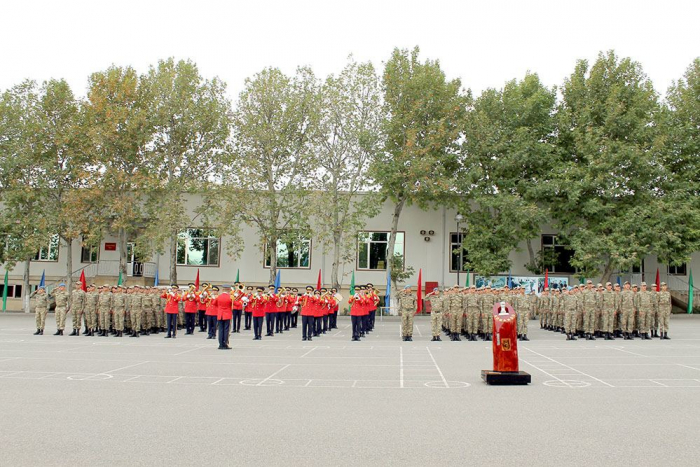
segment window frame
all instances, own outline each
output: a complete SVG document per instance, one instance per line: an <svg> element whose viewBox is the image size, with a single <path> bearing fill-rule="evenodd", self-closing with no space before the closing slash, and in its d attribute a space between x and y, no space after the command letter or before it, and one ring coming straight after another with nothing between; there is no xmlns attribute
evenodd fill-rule
<svg viewBox="0 0 700 467"><path fill-rule="evenodd" d="M367 233L371 234L376 233L384 233L391 234L391 230L359 230L356 234L357 241L356 242L356 261L355 270L360 271L387 271L386 266L384 269L368 268L361 268L359 264L360 245L358 236L362 233ZM403 249L402 255L403 257L403 269L404 271L407 263L406 250L406 232L402 230L397 230L396 233L399 234L399 233L403 234L403 243L402 241ZM389 237L388 235L386 243L388 251ZM382 242L373 242L376 243L384 243ZM370 262L368 257L368 259L368 265ZM368 242L371 244L372 242Z"/></svg>
<svg viewBox="0 0 700 467"><path fill-rule="evenodd" d="M557 243L556 237L558 237L558 234L547 234L543 233L541 236L541 241L540 248L542 252L546 248L551 248L552 250L556 250L556 247L560 247L568 249L573 252L569 246L564 245ZM556 265L552 265L552 270L549 270L549 273L565 275L570 274L574 274L577 272L576 269L571 266L572 270L570 271L557 271ZM552 244L545 244L544 239L546 237L552 237Z"/></svg>
<svg viewBox="0 0 700 467"><path fill-rule="evenodd" d="M464 269L460 270L452 269L452 263L453 245L457 245L452 242L452 235L460 235L463 240L465 233L463 232L449 232L447 240L449 247L449 254L448 261L449 273L455 273L453 274L462 273L467 273L470 271ZM464 262L468 257L468 253L464 247L461 247L464 251L461 258L462 260L462 268L464 268Z"/></svg>
<svg viewBox="0 0 700 467"><path fill-rule="evenodd" d="M178 263L177 255L177 249L176 252L176 267L219 268L221 265L221 250L222 244L220 236L194 237L189 237L189 230L212 230L201 227L188 227L178 231L178 243L181 232L186 232L187 236L185 240L186 242L192 238L197 238L216 239L218 243L217 260L217 264L196 265L192 264L183 263ZM188 257L187 250L187 242L185 245L185 260L186 262ZM207 243L207 251L210 247L208 241Z"/></svg>
<svg viewBox="0 0 700 467"><path fill-rule="evenodd" d="M47 255L47 259L41 259L41 252L45 247L41 247L32 261L35 262L58 262L60 258L60 238L58 234L54 234L49 236L49 240L46 247ZM52 240L55 236L56 240L56 259L48 259L52 250L51 246Z"/></svg>
<svg viewBox="0 0 700 467"><path fill-rule="evenodd" d="M81 246L81 253L80 264L94 264L99 263L100 253L101 249L99 243L98 245L89 247ZM84 261L84 252L86 251L90 252L88 254L91 259L93 250L96 257L95 261L89 260L91 261Z"/></svg>
<svg viewBox="0 0 700 467"><path fill-rule="evenodd" d="M685 262L677 266L667 265L667 273L668 275L677 276L687 276L687 270L688 272L687 263ZM683 268L683 272L678 272L678 269L682 267ZM674 272L671 271L671 268L673 268Z"/></svg>
<svg viewBox="0 0 700 467"><path fill-rule="evenodd" d="M277 269L292 270L296 269L297 270L310 270L312 262L313 240L311 237L302 241L308 241L309 245L309 256L308 267L301 267L303 266L295 267L282 267L278 265L276 267ZM267 256L266 254L268 249L268 245L266 242L263 246L263 258L262 262L263 266L263 269L271 269L271 264L269 267L267 264ZM279 238L277 241L280 242Z"/></svg>

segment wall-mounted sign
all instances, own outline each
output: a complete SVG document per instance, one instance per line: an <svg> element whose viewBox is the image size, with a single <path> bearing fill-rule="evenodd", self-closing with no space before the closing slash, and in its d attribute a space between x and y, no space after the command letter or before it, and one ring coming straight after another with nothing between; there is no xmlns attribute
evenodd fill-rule
<svg viewBox="0 0 700 467"><path fill-rule="evenodd" d="M106 242L104 247L105 251L116 251L116 248L117 244L115 243L108 243Z"/></svg>

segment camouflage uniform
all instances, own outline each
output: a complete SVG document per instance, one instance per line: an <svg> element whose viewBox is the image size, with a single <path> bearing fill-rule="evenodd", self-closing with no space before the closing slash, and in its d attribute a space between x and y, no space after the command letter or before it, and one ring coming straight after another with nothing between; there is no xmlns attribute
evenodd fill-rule
<svg viewBox="0 0 700 467"><path fill-rule="evenodd" d="M403 292L399 294L398 303L401 316L402 330L402 336L409 338L412 338L414 315L417 309L417 299L411 292Z"/></svg>
<svg viewBox="0 0 700 467"><path fill-rule="evenodd" d="M99 328L103 331L105 336L109 330L110 322L110 314L112 302L112 292L107 291L99 293L98 298Z"/></svg>
<svg viewBox="0 0 700 467"><path fill-rule="evenodd" d="M84 313L87 327L92 334L97 328L97 309L98 301L99 297L97 291L92 291L85 294L85 302Z"/></svg>
<svg viewBox="0 0 700 467"><path fill-rule="evenodd" d="M134 293L131 297L130 307L131 311L131 328L133 333L137 333L141 331L142 313L143 309L142 304L144 295L139 292Z"/></svg>
<svg viewBox="0 0 700 467"><path fill-rule="evenodd" d="M433 339L436 340L436 337L439 337L442 323L442 317L443 297L437 294L432 295L427 298L431 305L431 328Z"/></svg>
<svg viewBox="0 0 700 467"><path fill-rule="evenodd" d="M475 337L478 331L478 326L480 314L479 313L479 308L480 296L473 290L464 297L464 305L466 309L466 328L471 340L476 340Z"/></svg>
<svg viewBox="0 0 700 467"><path fill-rule="evenodd" d="M621 324L623 332L630 334L633 332L634 322L634 314L636 306L636 300L635 293L631 290L624 289L621 293L620 309L622 313L622 320Z"/></svg>
<svg viewBox="0 0 700 467"><path fill-rule="evenodd" d="M112 306L114 321L114 328L118 333L119 338L123 332L124 328L124 318L126 306L126 295L121 290L113 295Z"/></svg>
<svg viewBox="0 0 700 467"><path fill-rule="evenodd" d="M142 296L142 325L147 334L151 329L154 325L154 306L153 300L155 297L148 291Z"/></svg>
<svg viewBox="0 0 700 467"><path fill-rule="evenodd" d="M81 289L77 289L72 291L71 298L71 305L70 310L72 314L72 324L74 330L79 331L81 326L81 318L83 314L85 309L85 305L86 293Z"/></svg>
<svg viewBox="0 0 700 467"><path fill-rule="evenodd" d="M486 340L490 339L490 334L492 333L493 319L492 309L497 300L497 295L488 291L482 296L480 312L481 329L484 334L484 339Z"/></svg>
<svg viewBox="0 0 700 467"><path fill-rule="evenodd" d="M56 302L55 314L57 326L58 331L62 332L65 328L65 324L67 311L67 307L69 295L67 291L56 290L52 292Z"/></svg>
<svg viewBox="0 0 700 467"><path fill-rule="evenodd" d="M548 303L550 298L548 294L542 293L537 299L536 305L540 320L540 324L541 328L545 328L552 325L550 317L548 313Z"/></svg>
<svg viewBox="0 0 700 467"><path fill-rule="evenodd" d="M449 326L452 340L458 337L462 329L463 311L463 297L460 293L453 291L445 297L450 315L450 324Z"/></svg>
<svg viewBox="0 0 700 467"><path fill-rule="evenodd" d="M645 339L649 337L654 307L654 298L653 292L647 290L643 290L637 293L638 301L638 322L639 332L643 335Z"/></svg>
<svg viewBox="0 0 700 467"><path fill-rule="evenodd" d="M659 332L661 337L665 339L669 339L667 335L669 327L669 323L672 307L671 295L669 291L663 291L658 292L658 312Z"/></svg>
<svg viewBox="0 0 700 467"><path fill-rule="evenodd" d="M591 337L595 333L597 309L596 293L593 289L586 288L581 294L582 301L583 321L583 332Z"/></svg>
<svg viewBox="0 0 700 467"><path fill-rule="evenodd" d="M606 290L602 294L602 313L603 319L602 332L611 335L614 331L615 316L617 308L617 298L616 293L612 290Z"/></svg>
<svg viewBox="0 0 700 467"><path fill-rule="evenodd" d="M39 294L35 290L35 309L36 319L37 333L43 333L44 327L45 329L45 324L48 306L48 297L46 293Z"/></svg>
<svg viewBox="0 0 700 467"><path fill-rule="evenodd" d="M577 297L570 292L562 297L562 307L564 311L564 329L568 339L576 340L573 336L576 330L576 325L578 302Z"/></svg>
<svg viewBox="0 0 700 467"><path fill-rule="evenodd" d="M528 329L528 321L530 317L530 301L528 296L523 295L519 295L515 297L517 318L518 320L517 331L524 341L527 339Z"/></svg>

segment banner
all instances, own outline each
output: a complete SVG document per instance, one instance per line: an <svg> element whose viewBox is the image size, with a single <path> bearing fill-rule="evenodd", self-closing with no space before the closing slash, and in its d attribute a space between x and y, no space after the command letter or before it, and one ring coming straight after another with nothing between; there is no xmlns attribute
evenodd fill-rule
<svg viewBox="0 0 700 467"><path fill-rule="evenodd" d="M501 288L506 287L510 281L513 287L524 287L527 294L534 290L537 294L541 293L545 286L545 276L511 276L507 275L499 276L487 276L475 275L475 284L477 288L488 286L495 288ZM549 288L558 289L568 287L569 281L569 277L560 277L548 275Z"/></svg>

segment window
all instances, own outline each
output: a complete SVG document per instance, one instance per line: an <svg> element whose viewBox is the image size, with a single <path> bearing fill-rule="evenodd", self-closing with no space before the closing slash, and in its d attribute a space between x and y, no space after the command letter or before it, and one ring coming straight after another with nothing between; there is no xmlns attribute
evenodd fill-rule
<svg viewBox="0 0 700 467"><path fill-rule="evenodd" d="M570 263L574 253L568 246L560 244L556 235L546 234L542 234L542 257L544 260L544 266L548 269L550 273L576 273L575 268Z"/></svg>
<svg viewBox="0 0 700 467"><path fill-rule="evenodd" d="M388 243L390 232L371 232L363 231L358 233L358 254L357 269L382 270L386 270ZM404 232L397 232L394 251L394 256L399 255L404 257Z"/></svg>
<svg viewBox="0 0 700 467"><path fill-rule="evenodd" d="M289 241L278 240L276 251L276 263L278 268L310 268L311 240L303 238ZM266 246L265 268L271 267L271 250Z"/></svg>
<svg viewBox="0 0 700 467"><path fill-rule="evenodd" d="M686 263L684 263L678 266L676 266L668 265L668 274L673 275L686 275L687 273Z"/></svg>
<svg viewBox="0 0 700 467"><path fill-rule="evenodd" d="M218 237L212 235L211 231L204 229L191 228L178 233L177 258L177 265L210 266L219 266L219 247L220 241Z"/></svg>
<svg viewBox="0 0 700 467"><path fill-rule="evenodd" d="M7 295L8 298L21 298L22 294L22 285L12 285L8 284ZM0 282L0 296L2 296L4 292L4 284Z"/></svg>
<svg viewBox="0 0 700 467"><path fill-rule="evenodd" d="M37 253L34 260L39 261L58 261L59 249L59 237L56 233L50 237L50 238L47 246L41 248Z"/></svg>
<svg viewBox="0 0 700 467"><path fill-rule="evenodd" d="M456 272L458 271L463 272L467 271L467 250L462 245L464 237L464 233L450 233L450 272Z"/></svg>
<svg viewBox="0 0 700 467"><path fill-rule="evenodd" d="M98 261L98 257L99 247L97 246L82 246L81 251L81 263L95 263Z"/></svg>

